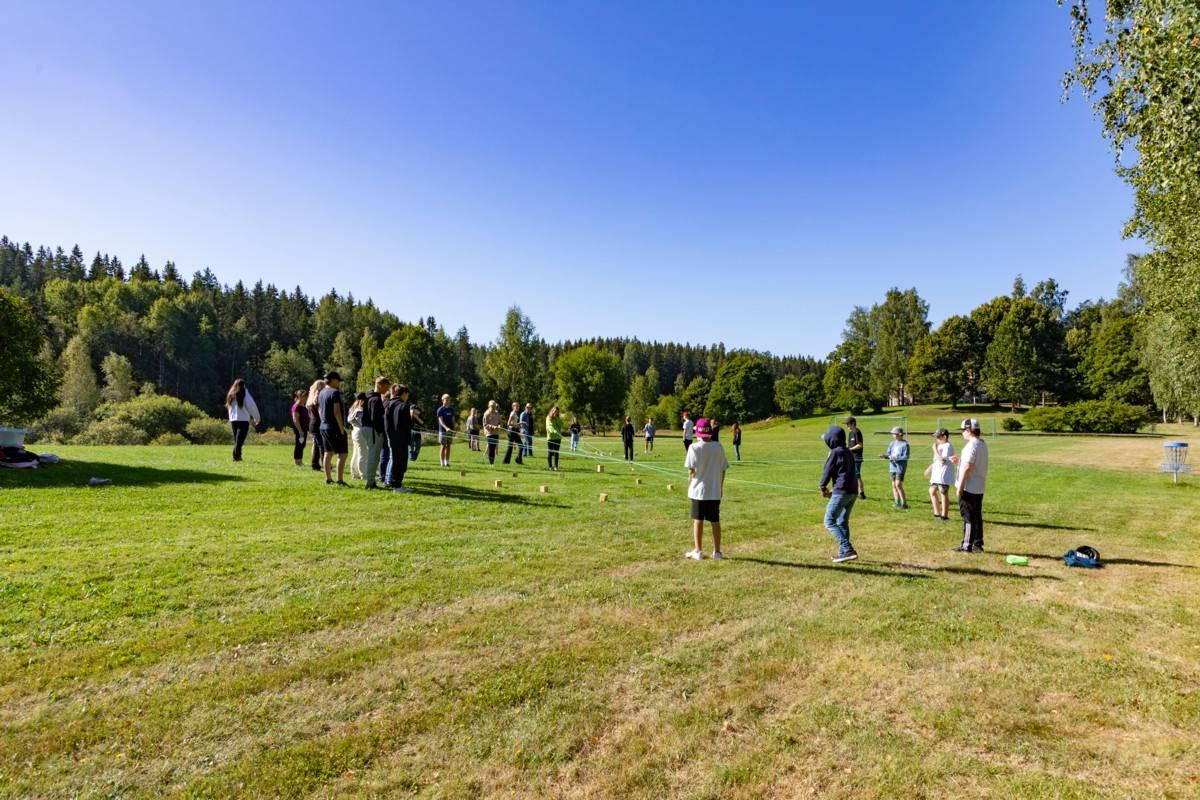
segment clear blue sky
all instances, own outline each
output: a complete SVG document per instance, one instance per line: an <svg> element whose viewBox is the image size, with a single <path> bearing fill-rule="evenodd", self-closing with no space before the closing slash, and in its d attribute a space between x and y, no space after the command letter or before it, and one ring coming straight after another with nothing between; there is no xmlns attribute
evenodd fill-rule
<svg viewBox="0 0 1200 800"><path fill-rule="evenodd" d="M1052 0L954 1L922 3L530 3L4 2L5 44L0 50L0 93L7 108L0 135L5 190L0 193L0 231L17 239L114 253L130 266L143 251L155 267L172 258L186 275L208 266L226 283L259 279L320 295L332 288L375 301L406 320L432 314L451 331L465 323L476 340L492 340L508 305L519 304L548 340L602 335L699 342L824 356L837 341L851 305L875 303L890 286L914 286L929 302L934 323L1008 290L1018 272L1030 283L1053 274L1077 301L1114 294L1130 243L1119 237L1131 201L1085 102L1060 103L1059 79L1070 58L1067 15Z"/></svg>

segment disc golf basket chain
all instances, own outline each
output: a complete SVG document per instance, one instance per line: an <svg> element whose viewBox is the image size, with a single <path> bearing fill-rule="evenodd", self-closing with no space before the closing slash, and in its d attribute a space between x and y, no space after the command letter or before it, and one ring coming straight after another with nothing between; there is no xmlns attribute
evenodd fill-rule
<svg viewBox="0 0 1200 800"><path fill-rule="evenodd" d="M1163 444L1164 450L1164 461L1160 466L1160 472L1173 474L1174 482L1178 483L1179 474L1189 474L1192 470L1192 466L1187 463L1188 453L1188 444L1181 442L1168 442Z"/></svg>

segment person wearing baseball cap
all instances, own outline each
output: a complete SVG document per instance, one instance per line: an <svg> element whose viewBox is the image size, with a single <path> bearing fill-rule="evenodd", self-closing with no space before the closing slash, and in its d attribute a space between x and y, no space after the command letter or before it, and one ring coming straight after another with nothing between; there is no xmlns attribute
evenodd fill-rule
<svg viewBox="0 0 1200 800"><path fill-rule="evenodd" d="M903 482L905 477L910 453L909 443L904 439L904 431L902 427L896 426L890 430L894 438L887 450L881 457L889 460L889 471L891 479L894 499L894 507L903 510L908 510L906 495Z"/></svg>
<svg viewBox="0 0 1200 800"><path fill-rule="evenodd" d="M344 480L344 469L349 447L343 400L339 389L341 382L340 374L335 371L330 371L325 376L326 386L319 392L318 401L320 412L320 430L323 448L323 467L327 484L333 484L332 469L332 455L337 454L337 486L347 486Z"/></svg>
<svg viewBox="0 0 1200 800"><path fill-rule="evenodd" d="M963 521L963 536L961 544L954 548L954 552L980 553L984 551L983 501L988 469L988 448L980 433L980 425L978 419L966 418L960 426L965 443L961 456L951 456L951 461L959 466L955 487L959 500L959 508Z"/></svg>
<svg viewBox="0 0 1200 800"><path fill-rule="evenodd" d="M730 466L721 444L712 439L712 427L709 420L703 417L696 421L695 433L699 440L689 447L685 461L689 476L688 496L691 502L691 512L694 549L685 554L688 559L699 560L703 558L702 544L703 524L706 519L711 524L713 540L712 559L722 559L721 542L720 505L726 471Z"/></svg>

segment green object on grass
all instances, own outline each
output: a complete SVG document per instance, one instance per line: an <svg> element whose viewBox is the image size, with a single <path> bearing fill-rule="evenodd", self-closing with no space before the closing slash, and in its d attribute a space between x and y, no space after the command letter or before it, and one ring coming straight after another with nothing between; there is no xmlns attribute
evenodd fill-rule
<svg viewBox="0 0 1200 800"><path fill-rule="evenodd" d="M1025 556L1015 555L1007 555L1006 561L1009 565L1024 566L1028 566L1029 562L1029 558Z"/></svg>

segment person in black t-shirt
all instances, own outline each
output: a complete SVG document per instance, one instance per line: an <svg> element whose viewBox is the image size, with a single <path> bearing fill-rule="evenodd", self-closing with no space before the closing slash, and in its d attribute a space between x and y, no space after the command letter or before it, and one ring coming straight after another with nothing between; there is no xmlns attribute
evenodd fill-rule
<svg viewBox="0 0 1200 800"><path fill-rule="evenodd" d="M636 431L629 416L626 416L621 430L621 434L624 447L624 457L626 461L634 461L634 439Z"/></svg>
<svg viewBox="0 0 1200 800"><path fill-rule="evenodd" d="M858 493L860 499L866 499L865 489L862 477L864 439L861 430L857 427L855 417L850 416L845 419L847 439L847 448L853 456Z"/></svg>
<svg viewBox="0 0 1200 800"><path fill-rule="evenodd" d="M365 488L370 490L378 488L377 478L381 453L384 445L384 417L385 413L384 398L390 388L390 381L382 376L375 378L373 391L367 393L367 399L364 408L364 416L363 429L367 432L365 437L368 445L366 465L364 471L366 483Z"/></svg>
<svg viewBox="0 0 1200 800"><path fill-rule="evenodd" d="M330 371L325 377L326 387L319 393L318 400L321 421L320 428L324 450L323 465L327 484L333 484L332 469L332 456L337 454L337 486L347 486L343 478L346 458L349 448L348 434L346 429L345 408L340 390L341 379L339 373Z"/></svg>

